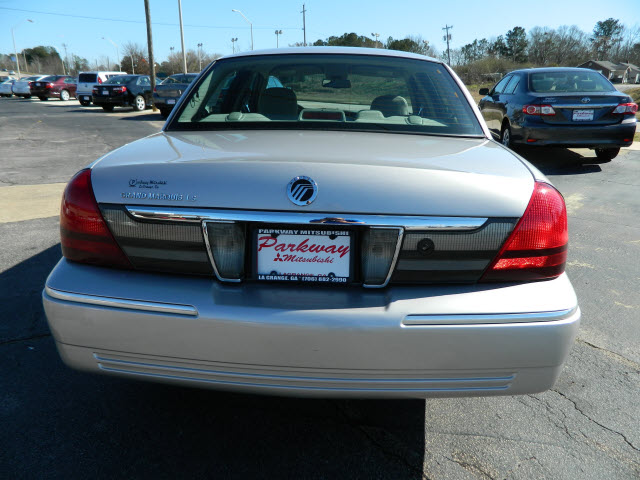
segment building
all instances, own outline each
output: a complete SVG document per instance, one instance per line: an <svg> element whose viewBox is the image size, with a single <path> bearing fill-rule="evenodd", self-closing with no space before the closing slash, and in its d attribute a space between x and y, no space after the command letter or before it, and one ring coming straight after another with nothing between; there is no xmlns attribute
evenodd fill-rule
<svg viewBox="0 0 640 480"><path fill-rule="evenodd" d="M600 60L590 60L577 66L580 68L588 68L600 72L613 83L640 83L640 68L630 63L625 63L615 64L612 62Z"/></svg>

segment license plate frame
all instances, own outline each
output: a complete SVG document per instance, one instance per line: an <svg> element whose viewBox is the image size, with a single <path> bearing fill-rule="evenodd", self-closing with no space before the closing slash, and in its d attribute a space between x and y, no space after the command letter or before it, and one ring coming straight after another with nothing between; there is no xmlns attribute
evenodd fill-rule
<svg viewBox="0 0 640 480"><path fill-rule="evenodd" d="M577 109L573 110L572 119L573 121L580 122L593 121L595 111L592 109Z"/></svg>
<svg viewBox="0 0 640 480"><path fill-rule="evenodd" d="M90 101L91 99L91 97L86 95L85 95L81 98L85 101Z"/></svg>
<svg viewBox="0 0 640 480"><path fill-rule="evenodd" d="M321 285L345 285L353 282L355 261L354 247L356 235L354 229L328 228L312 228L284 226L260 226L253 229L252 240L252 275L255 280L265 283L281 282L288 283L299 283ZM313 246L334 247L333 251L311 251ZM316 261L301 261L297 258L308 259L316 258ZM271 239L267 242L264 238L274 238L275 244ZM328 258L334 262L324 261Z"/></svg>
<svg viewBox="0 0 640 480"><path fill-rule="evenodd" d="M103 89L101 93L102 93L103 96L109 96L109 91L107 89Z"/></svg>
<svg viewBox="0 0 640 480"><path fill-rule="evenodd" d="M175 105L176 101L175 99L167 99L166 103L169 105Z"/></svg>

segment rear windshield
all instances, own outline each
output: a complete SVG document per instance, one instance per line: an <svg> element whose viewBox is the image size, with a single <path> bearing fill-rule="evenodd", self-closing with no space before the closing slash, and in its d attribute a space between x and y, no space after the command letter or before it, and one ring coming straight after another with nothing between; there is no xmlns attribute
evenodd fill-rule
<svg viewBox="0 0 640 480"><path fill-rule="evenodd" d="M534 92L546 93L557 92L606 92L615 90L612 84L599 73L585 69L585 71L561 71L531 73L529 77L530 81L530 90Z"/></svg>
<svg viewBox="0 0 640 480"><path fill-rule="evenodd" d="M79 83L96 83L97 81L97 74L93 73L81 73L78 78Z"/></svg>
<svg viewBox="0 0 640 480"><path fill-rule="evenodd" d="M52 76L48 76L41 79L40 81L45 82L53 82L57 80L60 76L50 75Z"/></svg>
<svg viewBox="0 0 640 480"><path fill-rule="evenodd" d="M138 76L126 75L118 75L120 76L115 76L111 78L104 82L104 84L116 84L118 85L127 84L133 80L137 80Z"/></svg>
<svg viewBox="0 0 640 480"><path fill-rule="evenodd" d="M287 54L229 58L216 62L182 104L181 109L167 129L185 130L196 129L214 130L239 128L246 129L300 129L375 130L453 135L484 135L468 102L447 70L440 64L424 60L366 55L304 54Z"/></svg>

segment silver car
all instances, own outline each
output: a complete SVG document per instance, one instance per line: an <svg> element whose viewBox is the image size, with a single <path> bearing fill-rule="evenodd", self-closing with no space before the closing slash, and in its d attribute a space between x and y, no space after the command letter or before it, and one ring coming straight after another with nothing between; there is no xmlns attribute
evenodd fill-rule
<svg viewBox="0 0 640 480"><path fill-rule="evenodd" d="M213 62L180 99L161 132L111 152L75 175L65 190L61 211L61 243L64 256L49 276L43 294L44 307L61 357L69 366L87 371L176 384L268 394L353 397L415 397L525 394L549 389L555 382L577 333L581 313L565 268L568 240L566 209L562 196L537 169L493 140L470 96L453 71L440 61L404 52L329 47L281 49L232 55Z"/></svg>
<svg viewBox="0 0 640 480"><path fill-rule="evenodd" d="M12 93L17 96L29 99L31 96L30 83L41 80L50 75L33 75L35 76L23 77L19 80L15 82L12 88Z"/></svg>

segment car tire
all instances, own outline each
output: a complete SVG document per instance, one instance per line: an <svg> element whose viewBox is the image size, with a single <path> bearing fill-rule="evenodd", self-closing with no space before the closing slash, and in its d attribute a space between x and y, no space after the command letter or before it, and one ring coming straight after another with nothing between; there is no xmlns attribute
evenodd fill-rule
<svg viewBox="0 0 640 480"><path fill-rule="evenodd" d="M112 112L114 110L114 106L112 105L102 105L102 109L106 112Z"/></svg>
<svg viewBox="0 0 640 480"><path fill-rule="evenodd" d="M68 90L62 90L60 93L60 100L63 101L67 101L70 99L70 95Z"/></svg>
<svg viewBox="0 0 640 480"><path fill-rule="evenodd" d="M38 98L42 101L48 101L48 99L50 98L41 96L39 97Z"/></svg>
<svg viewBox="0 0 640 480"><path fill-rule="evenodd" d="M144 111L146 107L146 101L143 95L137 95L134 100L133 105L134 112L135 111Z"/></svg>
<svg viewBox="0 0 640 480"><path fill-rule="evenodd" d="M609 162L618 155L620 151L619 147L615 148L596 148L595 151L597 158L600 162L606 163Z"/></svg>
<svg viewBox="0 0 640 480"><path fill-rule="evenodd" d="M79 100L80 105L83 106L88 106L92 103L89 101L83 100Z"/></svg>
<svg viewBox="0 0 640 480"><path fill-rule="evenodd" d="M501 144L506 147L510 149L514 148L513 147L512 142L512 134L510 126L507 124L505 124L502 129L500 139Z"/></svg>

